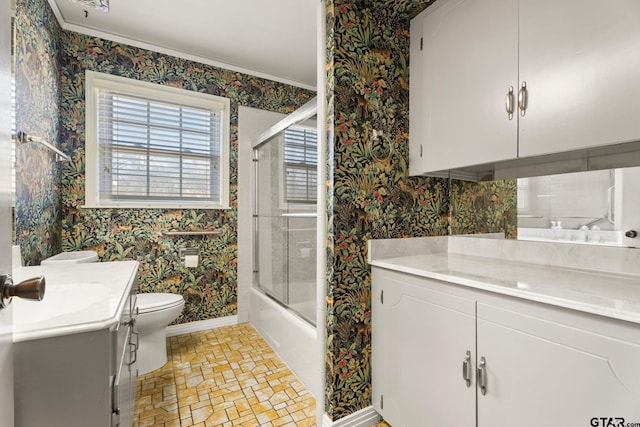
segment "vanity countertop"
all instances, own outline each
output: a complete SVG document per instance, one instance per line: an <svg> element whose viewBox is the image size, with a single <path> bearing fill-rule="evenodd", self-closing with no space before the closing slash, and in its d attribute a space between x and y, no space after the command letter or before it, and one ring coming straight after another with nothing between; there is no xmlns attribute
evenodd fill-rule
<svg viewBox="0 0 640 427"><path fill-rule="evenodd" d="M514 242L487 239L486 243L481 239L456 237L454 244L441 239L438 247L432 247L423 254L394 256L386 258L382 255L369 260L372 266L448 282L468 287L539 302L640 324L640 274L623 270L619 272L598 270L590 268L577 268L575 264L570 266L545 264L532 257L536 250L572 255L576 248L546 244L536 247L536 243ZM513 259L518 252L527 253L537 262L525 262ZM464 249L457 253L458 248L479 247L482 251ZM640 252L630 253L635 258ZM637 249L627 249L631 251L640 251Z"/></svg>
<svg viewBox="0 0 640 427"><path fill-rule="evenodd" d="M43 300L38 302L13 298L14 342L19 342L110 328L118 322L125 308L128 295L135 284L138 267L138 261L122 261L118 262L103 262L14 268L13 277L15 283L23 280L41 275L45 277L45 294Z"/></svg>

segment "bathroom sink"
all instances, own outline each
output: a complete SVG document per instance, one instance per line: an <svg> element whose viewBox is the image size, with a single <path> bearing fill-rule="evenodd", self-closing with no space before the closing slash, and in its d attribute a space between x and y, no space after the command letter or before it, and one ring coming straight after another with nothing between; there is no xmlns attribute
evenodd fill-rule
<svg viewBox="0 0 640 427"><path fill-rule="evenodd" d="M48 287L45 298L39 302L14 299L14 323L16 328L20 330L39 323L46 323L50 326L76 319L80 322L89 310L94 315L106 315L109 308L109 291L107 286L99 282L77 282L79 283L57 284Z"/></svg>
<svg viewBox="0 0 640 427"><path fill-rule="evenodd" d="M93 251L73 251L71 252L64 252L51 257L46 259L41 262L41 265L53 265L61 263L89 263L96 262L98 258L97 252Z"/></svg>

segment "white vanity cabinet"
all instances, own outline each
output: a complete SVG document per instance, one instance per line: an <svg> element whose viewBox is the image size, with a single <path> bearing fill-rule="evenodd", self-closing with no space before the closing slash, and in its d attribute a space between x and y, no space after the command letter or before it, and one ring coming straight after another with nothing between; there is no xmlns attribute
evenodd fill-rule
<svg viewBox="0 0 640 427"><path fill-rule="evenodd" d="M628 422L639 422L640 413L640 327L636 324L467 288L436 280L373 267L372 298L373 345L372 365L373 401L375 409L394 427L445 425L491 427L558 425L591 425L591 418L623 418Z"/></svg>
<svg viewBox="0 0 640 427"><path fill-rule="evenodd" d="M48 282L44 298L41 302L30 304L15 300L14 347L14 373L15 427L64 427L75 426L132 427L137 375L136 290L137 261L120 262L79 264L71 266L26 267L17 272L18 278L44 275Z"/></svg>
<svg viewBox="0 0 640 427"><path fill-rule="evenodd" d="M478 426L508 426L537 427L543 425L576 426L591 425L591 418L624 418L628 422L640 421L640 329L637 325L573 313L498 297L494 302L477 304L477 357L485 359L486 394L478 393ZM621 425L616 422L609 425Z"/></svg>
<svg viewBox="0 0 640 427"><path fill-rule="evenodd" d="M136 362L137 341L132 312L127 309L120 322L111 328L15 343L15 427L58 427L81 426L132 427L137 373ZM135 311L135 293L128 298L131 309Z"/></svg>
<svg viewBox="0 0 640 427"><path fill-rule="evenodd" d="M640 140L640 54L640 2L629 0L610 2L587 0L579 2L544 0L446 0L435 3L411 21L410 174L442 175L449 170L503 161L592 148Z"/></svg>
<svg viewBox="0 0 640 427"><path fill-rule="evenodd" d="M394 427L411 426L475 426L475 408L476 400L474 367L475 363L475 300L450 294L441 286L423 286L422 280L411 276L392 273L374 268L372 287L372 332L372 379L374 408ZM466 375L468 382L463 377L463 365L466 361Z"/></svg>

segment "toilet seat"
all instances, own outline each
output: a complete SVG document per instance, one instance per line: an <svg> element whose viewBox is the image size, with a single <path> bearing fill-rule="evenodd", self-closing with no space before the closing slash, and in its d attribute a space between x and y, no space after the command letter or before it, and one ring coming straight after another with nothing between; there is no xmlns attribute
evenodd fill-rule
<svg viewBox="0 0 640 427"><path fill-rule="evenodd" d="M184 298L180 295L169 293L143 293L137 295L137 306L140 314L150 313L152 312L169 309L184 304Z"/></svg>

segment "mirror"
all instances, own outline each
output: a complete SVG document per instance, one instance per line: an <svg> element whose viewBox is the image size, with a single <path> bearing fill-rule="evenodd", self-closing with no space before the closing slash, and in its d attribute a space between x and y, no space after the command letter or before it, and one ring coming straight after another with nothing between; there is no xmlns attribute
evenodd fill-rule
<svg viewBox="0 0 640 427"><path fill-rule="evenodd" d="M518 240L549 241L612 246L639 246L640 242L636 243L637 238L629 237L640 223L640 198L631 191L640 185L640 167L591 171L517 179L518 203Z"/></svg>

